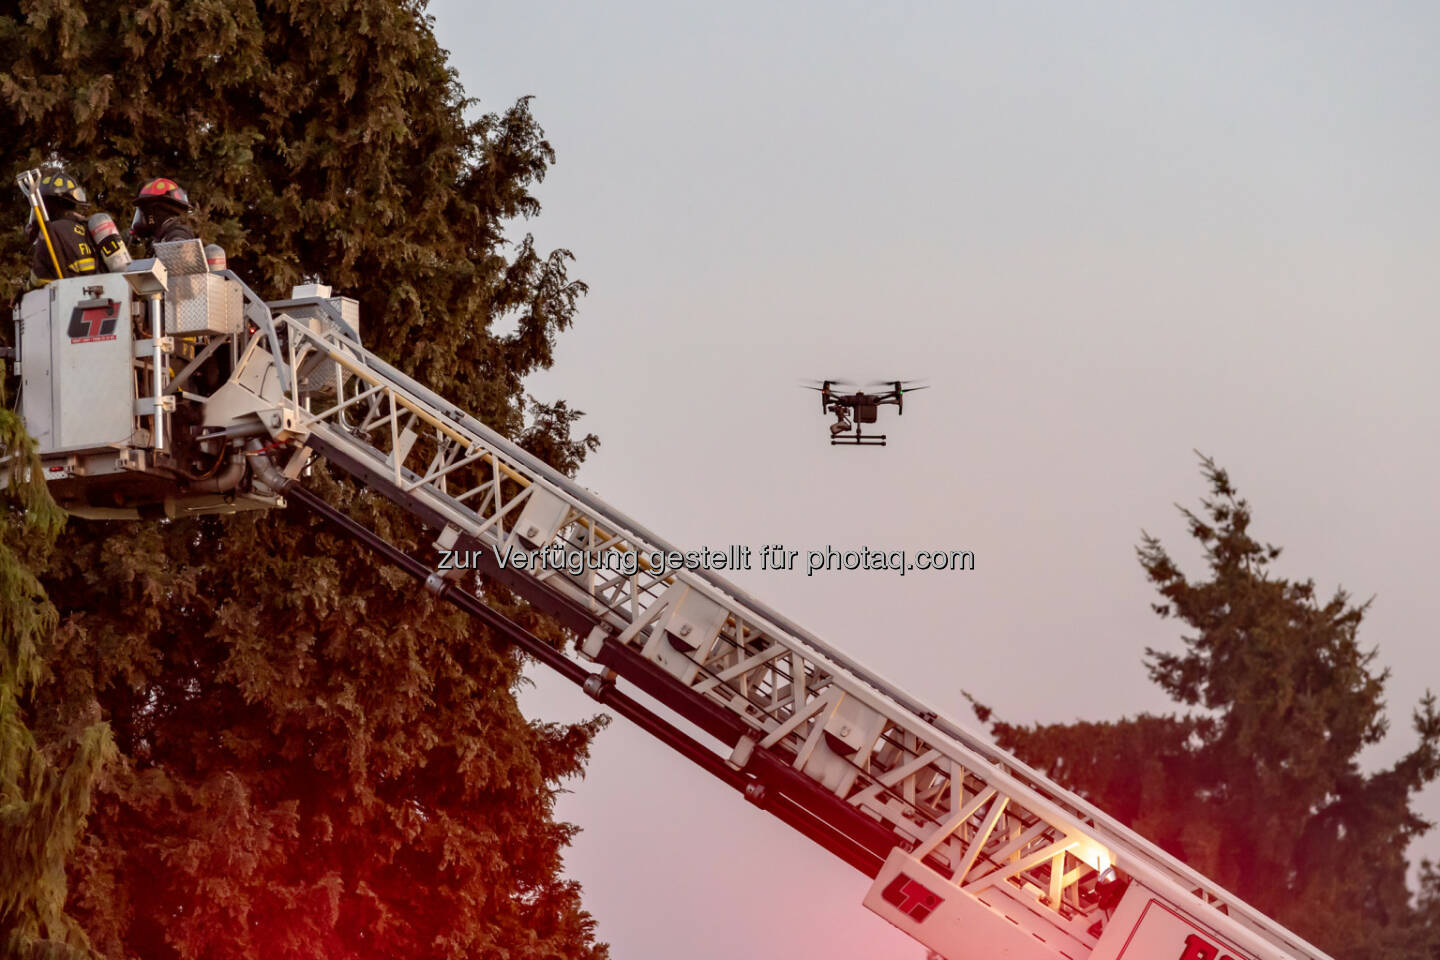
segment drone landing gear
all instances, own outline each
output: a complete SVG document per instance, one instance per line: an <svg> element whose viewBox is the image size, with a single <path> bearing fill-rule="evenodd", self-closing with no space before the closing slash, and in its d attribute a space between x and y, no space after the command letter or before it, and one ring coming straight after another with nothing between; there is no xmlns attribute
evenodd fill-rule
<svg viewBox="0 0 1440 960"><path fill-rule="evenodd" d="M863 435L857 434L845 436L832 436L831 445L879 446L886 446L886 435Z"/></svg>

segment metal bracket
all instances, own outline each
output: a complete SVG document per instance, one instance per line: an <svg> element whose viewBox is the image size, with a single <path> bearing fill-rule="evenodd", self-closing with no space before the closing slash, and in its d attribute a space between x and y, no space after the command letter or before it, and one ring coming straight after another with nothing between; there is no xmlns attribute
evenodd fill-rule
<svg viewBox="0 0 1440 960"><path fill-rule="evenodd" d="M731 754L726 760L727 765L738 771L743 770L748 765L757 745L756 741L748 736L742 736L733 749Z"/></svg>
<svg viewBox="0 0 1440 960"><path fill-rule="evenodd" d="M300 476L313 452L308 446L300 445L294 451L289 460L282 469L282 473L292 479L296 479Z"/></svg>
<svg viewBox="0 0 1440 960"><path fill-rule="evenodd" d="M154 416L157 409L163 413L172 413L176 408L176 397L172 394L160 398L148 397L136 398L134 411L137 416Z"/></svg>
<svg viewBox="0 0 1440 960"><path fill-rule="evenodd" d="M437 550L443 552L453 550L459 538L461 531L457 526L447 524L436 539L434 544Z"/></svg>
<svg viewBox="0 0 1440 960"><path fill-rule="evenodd" d="M614 688L617 675L614 670L607 668L598 673L586 677L582 684L583 691L593 699L604 703L608 691Z"/></svg>
<svg viewBox="0 0 1440 960"><path fill-rule="evenodd" d="M173 352L175 348L175 339L170 336L163 336L157 339L134 340L133 351L135 359L147 360L152 358L157 345L162 352L169 353ZM172 389L175 384L172 380Z"/></svg>
<svg viewBox="0 0 1440 960"><path fill-rule="evenodd" d="M276 439L289 439L300 434L299 417L295 411L286 407L272 409L260 416L265 426Z"/></svg>
<svg viewBox="0 0 1440 960"><path fill-rule="evenodd" d="M580 652L592 660L597 659L603 648L605 640L611 635L603 626L594 626L579 646Z"/></svg>

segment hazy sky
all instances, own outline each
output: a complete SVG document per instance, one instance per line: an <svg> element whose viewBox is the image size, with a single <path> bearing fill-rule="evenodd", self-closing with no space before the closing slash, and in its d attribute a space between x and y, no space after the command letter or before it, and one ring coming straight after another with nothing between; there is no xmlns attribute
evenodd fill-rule
<svg viewBox="0 0 1440 960"><path fill-rule="evenodd" d="M1015 722L1098 720L1172 707L1145 675L1143 648L1180 649L1180 627L1157 618L1134 549L1143 528L1159 536L1195 577L1204 573L1175 507L1206 494L1193 449L1215 456L1253 506L1258 537L1286 547L1278 573L1377 598L1361 634L1387 669L1392 736L1366 762L1390 763L1411 743L1409 713L1427 686L1440 690L1437 471L1440 262L1440 8L1428 3L994 4L469 4L446 0L430 8L468 94L497 111L526 94L558 154L530 229L543 247L567 246L590 292L552 370L528 384L539 398L566 397L604 441L581 482L677 544L974 550L974 573L739 573L734 581L955 719L971 724L963 689ZM919 948L861 907L865 878L617 720L560 813L585 829L566 859L618 960L915 957ZM885 422L887 449L832 448L814 396L794 387L797 377L929 377L934 386ZM594 713L585 697L539 675L526 712L556 721ZM1430 790L1422 810L1440 820L1440 790Z"/></svg>

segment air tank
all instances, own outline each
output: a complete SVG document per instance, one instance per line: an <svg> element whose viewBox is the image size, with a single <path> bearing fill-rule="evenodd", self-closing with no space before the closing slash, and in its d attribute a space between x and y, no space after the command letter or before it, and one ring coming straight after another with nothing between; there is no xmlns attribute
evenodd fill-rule
<svg viewBox="0 0 1440 960"><path fill-rule="evenodd" d="M131 261L131 256L113 220L107 213L99 212L89 218L87 226L100 252L106 267L111 272L122 272Z"/></svg>

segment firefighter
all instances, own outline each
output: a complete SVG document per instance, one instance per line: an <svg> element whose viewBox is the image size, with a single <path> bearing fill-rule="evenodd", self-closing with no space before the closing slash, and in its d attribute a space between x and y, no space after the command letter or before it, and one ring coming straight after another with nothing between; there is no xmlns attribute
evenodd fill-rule
<svg viewBox="0 0 1440 960"><path fill-rule="evenodd" d="M141 187L135 201L135 211L130 228L130 238L154 243L196 239L196 234L183 216L192 209L187 193L174 180L167 178L156 178L148 181Z"/></svg>
<svg viewBox="0 0 1440 960"><path fill-rule="evenodd" d="M30 275L31 287L43 286L56 279L95 273L103 271L95 244L79 209L88 203L84 189L64 171L45 175L40 181L39 190L44 207L46 223L42 224L36 219L36 211L32 208L26 234L33 240Z"/></svg>

